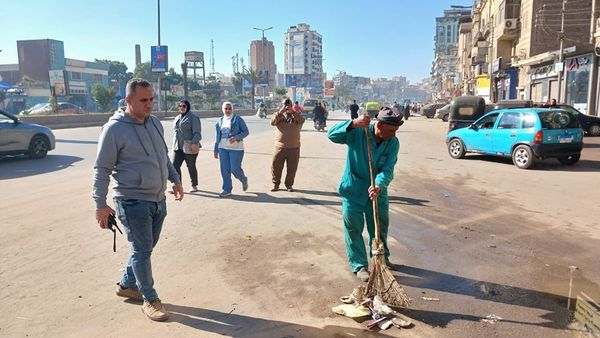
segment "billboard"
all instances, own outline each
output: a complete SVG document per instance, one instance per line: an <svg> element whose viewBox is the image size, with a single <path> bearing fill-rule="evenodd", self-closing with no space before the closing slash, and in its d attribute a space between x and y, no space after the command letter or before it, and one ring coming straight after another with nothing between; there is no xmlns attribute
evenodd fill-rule
<svg viewBox="0 0 600 338"><path fill-rule="evenodd" d="M307 87L306 75L296 74L286 74L286 87Z"/></svg>
<svg viewBox="0 0 600 338"><path fill-rule="evenodd" d="M203 52L195 51L188 51L184 52L185 61L188 62L203 62L204 60Z"/></svg>
<svg viewBox="0 0 600 338"><path fill-rule="evenodd" d="M66 87L64 72L63 70L49 70L49 79L50 85L54 92L54 96L64 96L67 94Z"/></svg>
<svg viewBox="0 0 600 338"><path fill-rule="evenodd" d="M168 46L151 46L151 72L161 72L163 73L168 71Z"/></svg>
<svg viewBox="0 0 600 338"><path fill-rule="evenodd" d="M269 71L263 69L258 72L258 85L263 86L268 86L269 84Z"/></svg>

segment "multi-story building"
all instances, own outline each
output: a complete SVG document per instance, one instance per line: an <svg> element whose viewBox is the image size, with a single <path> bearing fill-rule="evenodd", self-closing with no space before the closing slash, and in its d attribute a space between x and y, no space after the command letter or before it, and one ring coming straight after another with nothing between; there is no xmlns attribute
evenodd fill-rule
<svg viewBox="0 0 600 338"><path fill-rule="evenodd" d="M472 22L471 18L463 18L459 25L459 32L458 47L457 47L459 67L458 66L459 76L459 89L460 94L464 93L472 95L474 92L473 82L470 76L470 72L472 60Z"/></svg>
<svg viewBox="0 0 600 338"><path fill-rule="evenodd" d="M434 38L435 44L434 51L435 55L431 73L434 83L434 95L438 97L450 97L454 91L459 85L457 52L459 31L459 23L462 18L471 17L471 10L464 8L454 8L449 10L444 10L444 16L436 18L436 34Z"/></svg>
<svg viewBox="0 0 600 338"><path fill-rule="evenodd" d="M597 58L594 54L590 28L592 10L590 1L582 0L522 0L520 16L520 36L513 57L514 61L513 66L520 68L519 75L519 91L520 97L540 102L555 98L559 101L575 106L582 111L589 112L596 111L596 87L597 71L592 71L597 65ZM562 56L560 39L561 25L564 29L562 44Z"/></svg>
<svg viewBox="0 0 600 338"><path fill-rule="evenodd" d="M290 27L285 34L284 45L286 84L287 87L295 87L306 88L305 92L309 92L312 95L319 96L323 94L323 67L322 62L323 58L322 49L322 36L314 30L311 30L309 24L302 23Z"/></svg>
<svg viewBox="0 0 600 338"><path fill-rule="evenodd" d="M277 71L275 63L275 55L273 42L263 38L264 39L252 41L250 47L250 58L251 68L259 74L259 86L264 86L267 92L272 92L275 85L275 78Z"/></svg>
<svg viewBox="0 0 600 338"><path fill-rule="evenodd" d="M50 96L55 96L59 102L71 98L73 103L88 111L96 111L96 104L92 98L92 88L95 84L99 83L106 87L110 86L108 75L109 65L98 63L65 58L63 41L48 39L28 40L17 41L18 59L18 67L10 67L13 78L17 71L19 82L27 82L27 88L24 88L27 94L25 105L30 107L34 104L48 102Z"/></svg>
<svg viewBox="0 0 600 338"><path fill-rule="evenodd" d="M494 102L503 99L530 99L536 102L544 102L553 98L574 106L584 112L596 114L598 103L598 58L594 53L593 36L597 25L598 9L592 9L592 2L585 0L480 0L474 4L472 16L470 66L467 61L467 48L460 53L459 64L463 77L463 88L468 88L470 83L474 94L484 96L486 100Z"/></svg>

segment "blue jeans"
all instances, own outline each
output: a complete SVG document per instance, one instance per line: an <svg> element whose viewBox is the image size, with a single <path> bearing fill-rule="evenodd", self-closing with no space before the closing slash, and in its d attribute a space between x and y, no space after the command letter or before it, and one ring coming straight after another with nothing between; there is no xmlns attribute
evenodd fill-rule
<svg viewBox="0 0 600 338"><path fill-rule="evenodd" d="M133 288L137 287L146 301L154 301L159 298L156 291L153 286L154 282L152 275L151 258L152 250L158 242L163 223L167 213L166 208L166 200L164 199L160 202L115 198L116 213L124 227L128 240L132 243L132 248L124 274L120 284L123 288Z"/></svg>
<svg viewBox="0 0 600 338"><path fill-rule="evenodd" d="M220 165L220 169L223 182L222 188L224 192L230 193L232 190L232 185L231 174L243 183L247 182L247 179L241 166L244 154L244 151L234 150L230 150L218 148L218 152Z"/></svg>

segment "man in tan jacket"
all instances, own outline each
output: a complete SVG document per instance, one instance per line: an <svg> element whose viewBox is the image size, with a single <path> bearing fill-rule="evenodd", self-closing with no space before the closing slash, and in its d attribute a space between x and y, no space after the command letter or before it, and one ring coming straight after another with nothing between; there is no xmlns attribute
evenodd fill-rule
<svg viewBox="0 0 600 338"><path fill-rule="evenodd" d="M281 179L284 163L287 163L287 171L284 183L288 192L293 192L293 185L299 161L300 153L300 131L305 120L301 112L297 112L292 109L292 100L286 99L282 107L271 117L271 125L276 127L275 147L274 147L271 170L273 187L270 191L278 191Z"/></svg>

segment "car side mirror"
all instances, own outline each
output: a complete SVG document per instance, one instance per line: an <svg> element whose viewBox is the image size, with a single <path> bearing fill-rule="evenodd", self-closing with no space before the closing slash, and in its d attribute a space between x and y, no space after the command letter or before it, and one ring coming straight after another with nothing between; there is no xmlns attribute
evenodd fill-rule
<svg viewBox="0 0 600 338"><path fill-rule="evenodd" d="M472 124L468 127L471 129L476 130L474 131L478 130L478 127L474 124Z"/></svg>

